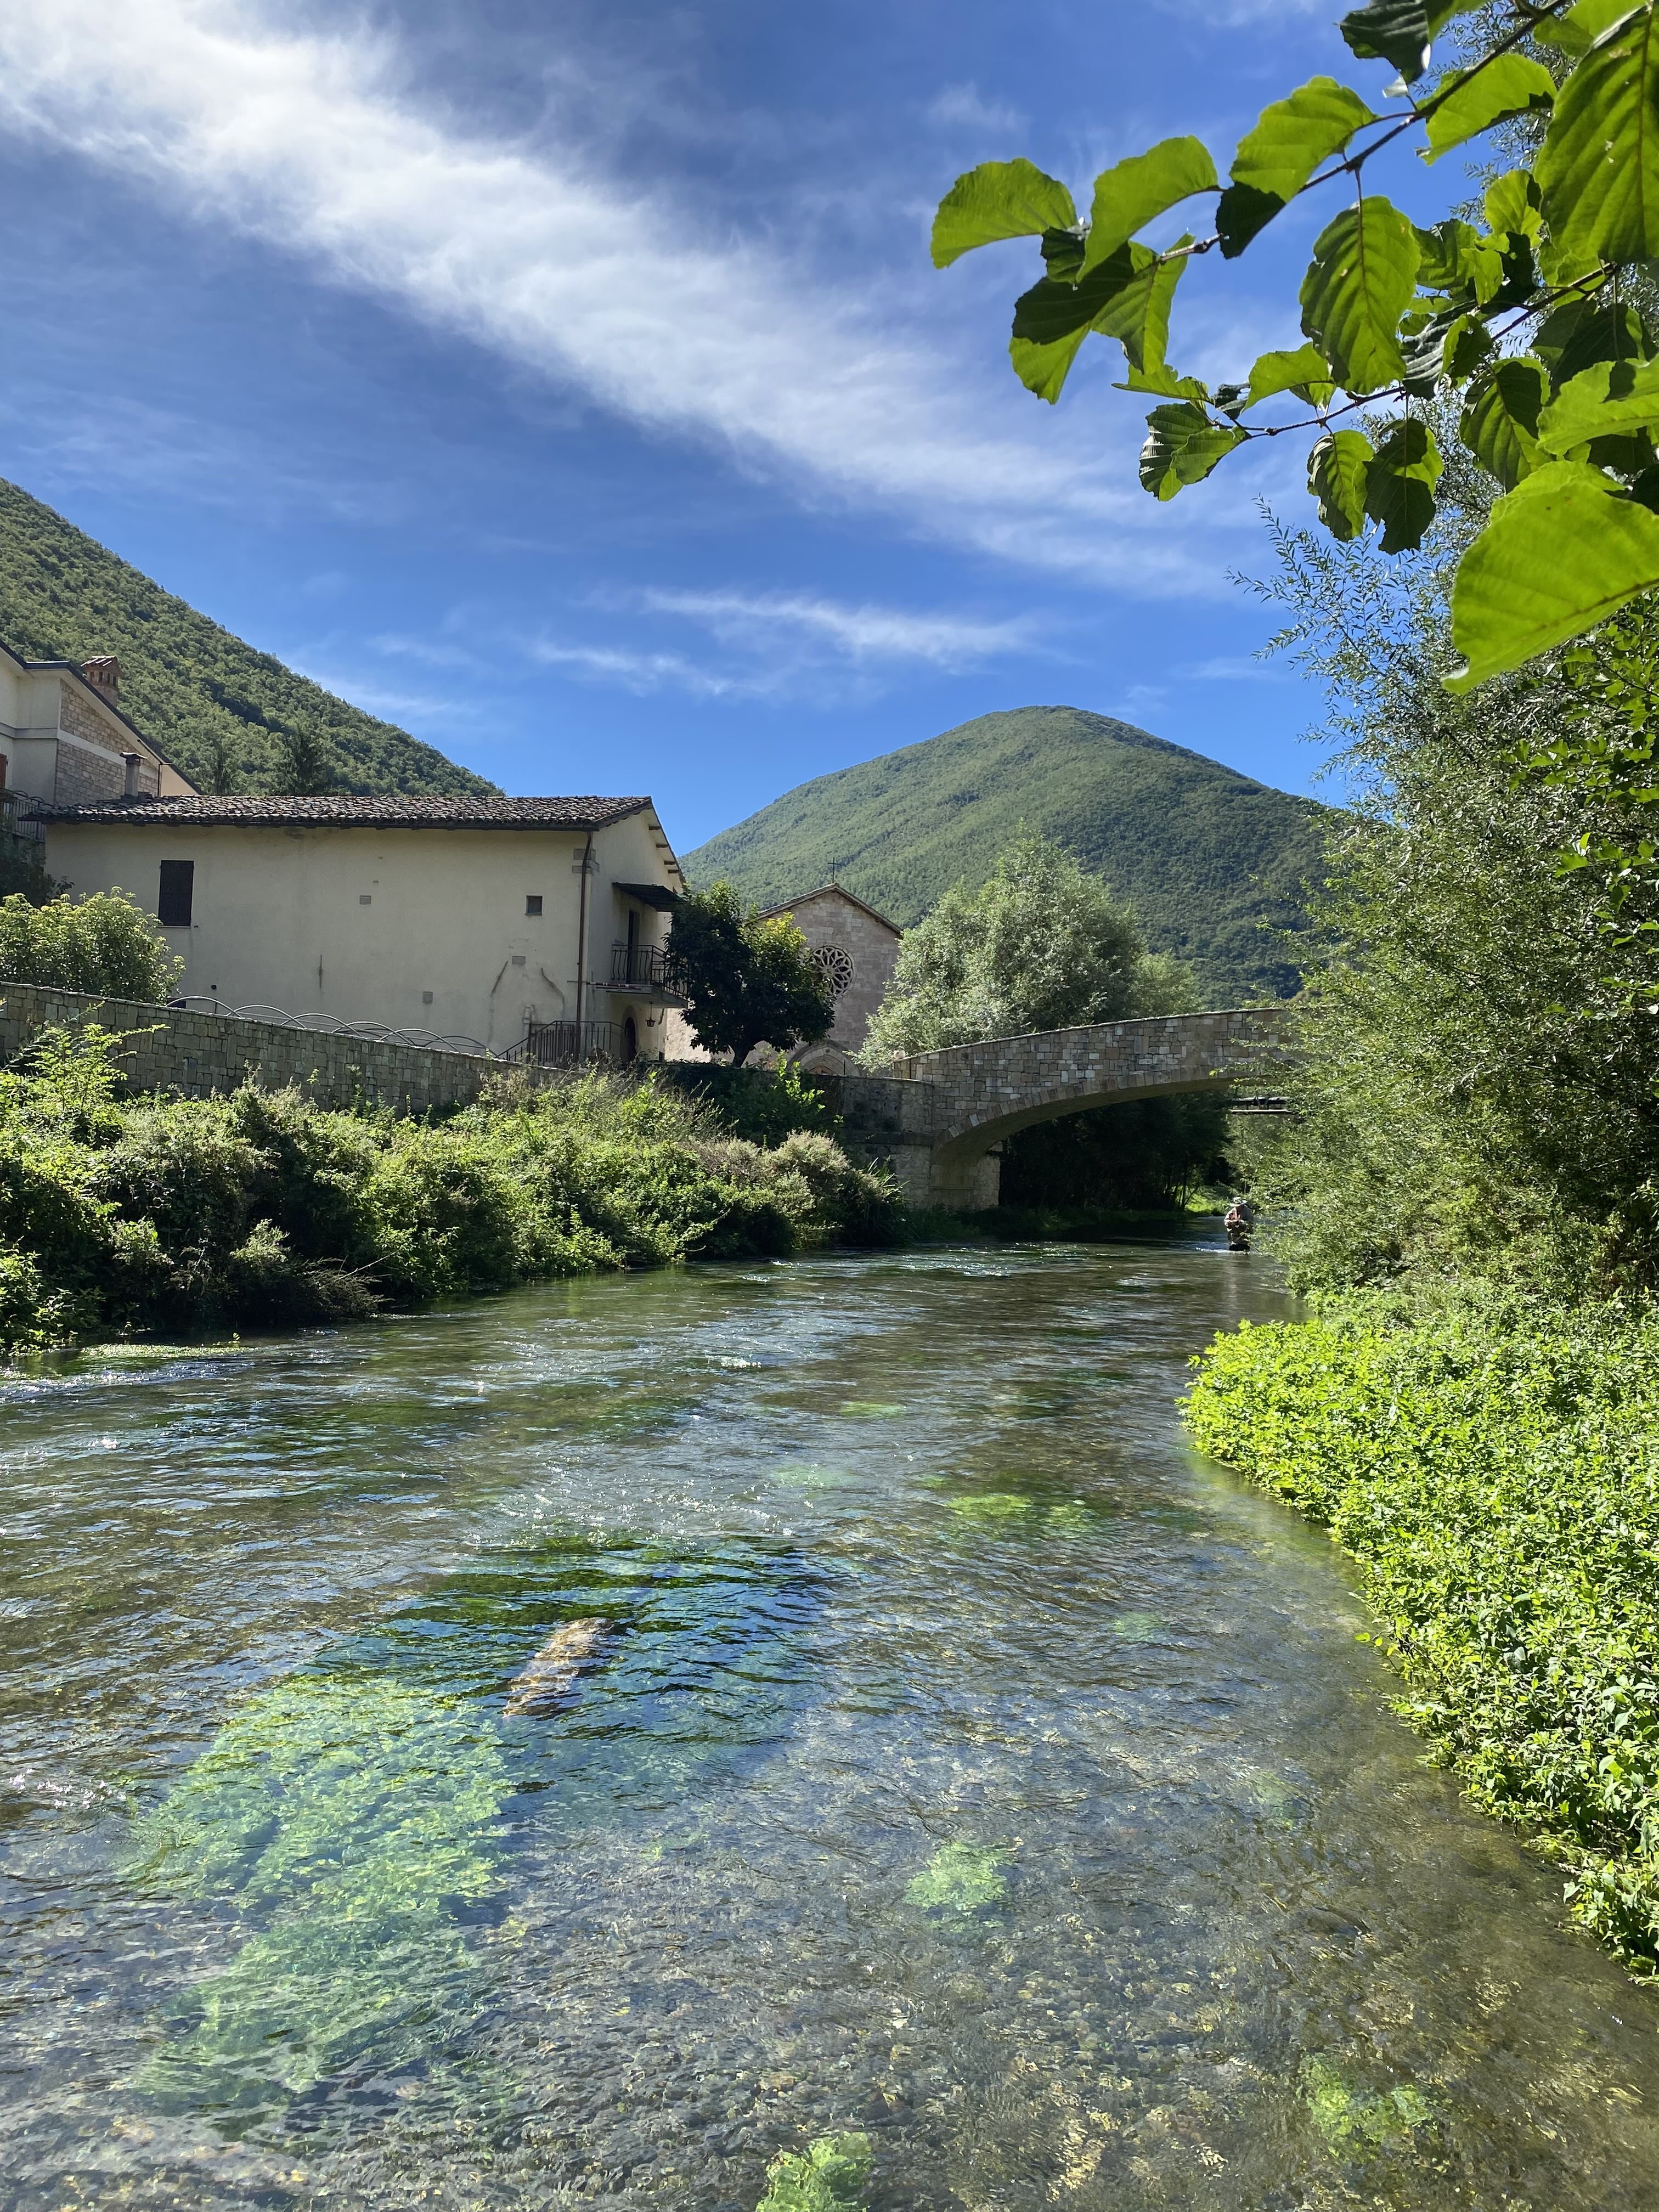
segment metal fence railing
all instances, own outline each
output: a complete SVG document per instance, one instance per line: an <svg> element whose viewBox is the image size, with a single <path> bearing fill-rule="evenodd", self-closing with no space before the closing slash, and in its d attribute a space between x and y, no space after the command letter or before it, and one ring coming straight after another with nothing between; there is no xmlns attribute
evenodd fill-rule
<svg viewBox="0 0 1659 2212"><path fill-rule="evenodd" d="M621 1058L620 1033L616 1024L597 1021L529 1022L523 1043L506 1056L541 1066L574 1066L587 1063L614 1064Z"/></svg>
<svg viewBox="0 0 1659 2212"><path fill-rule="evenodd" d="M440 1033L421 1029L402 1029L366 1021L346 1021L319 1012L296 1015L279 1007L260 1004L234 1006L202 994L187 994L170 999L167 1003L173 1010L202 1012L221 1016L256 1020L276 1026L311 1030L364 1041L453 1052L500 1060L520 1057L516 1048L499 1051L471 1036L458 1033Z"/></svg>
<svg viewBox="0 0 1659 2212"><path fill-rule="evenodd" d="M45 823L34 817L33 811L33 801L29 796L19 791L0 788L0 833L22 842L38 844L45 842Z"/></svg>
<svg viewBox="0 0 1659 2212"><path fill-rule="evenodd" d="M611 984L615 988L659 990L683 996L679 969L663 948L632 946L619 943L612 946Z"/></svg>

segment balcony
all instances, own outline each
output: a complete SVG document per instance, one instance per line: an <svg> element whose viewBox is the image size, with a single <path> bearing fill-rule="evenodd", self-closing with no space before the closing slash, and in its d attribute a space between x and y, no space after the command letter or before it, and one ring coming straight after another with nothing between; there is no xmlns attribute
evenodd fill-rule
<svg viewBox="0 0 1659 2212"><path fill-rule="evenodd" d="M43 844L46 835L46 824L33 815L33 799L21 791L0 788L0 834L25 843Z"/></svg>
<svg viewBox="0 0 1659 2212"><path fill-rule="evenodd" d="M684 1003L684 994L679 971L665 949L616 944L612 946L611 988L635 991L666 1001Z"/></svg>

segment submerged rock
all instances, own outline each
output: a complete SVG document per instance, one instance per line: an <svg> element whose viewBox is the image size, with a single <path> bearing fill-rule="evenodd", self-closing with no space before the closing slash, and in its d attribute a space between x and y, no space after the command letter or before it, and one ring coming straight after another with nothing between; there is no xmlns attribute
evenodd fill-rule
<svg viewBox="0 0 1659 2212"><path fill-rule="evenodd" d="M555 1711L568 1700L580 1679L597 1662L616 1637L616 1623L602 1616L587 1616L565 1622L550 1634L525 1668L513 1680L503 1711L505 1717L539 1715Z"/></svg>

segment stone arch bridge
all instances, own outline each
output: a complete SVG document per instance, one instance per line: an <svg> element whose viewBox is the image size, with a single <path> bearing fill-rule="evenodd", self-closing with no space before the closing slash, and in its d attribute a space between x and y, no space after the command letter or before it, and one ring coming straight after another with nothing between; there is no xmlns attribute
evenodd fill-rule
<svg viewBox="0 0 1659 2212"><path fill-rule="evenodd" d="M846 1074L837 1079L838 1103L850 1135L870 1154L889 1157L910 1202L977 1210L997 1203L1000 1140L1034 1123L1136 1098L1260 1083L1282 1056L1285 1026L1282 1008L1268 1007L1132 1019L991 1041L900 1059L883 1075Z"/></svg>

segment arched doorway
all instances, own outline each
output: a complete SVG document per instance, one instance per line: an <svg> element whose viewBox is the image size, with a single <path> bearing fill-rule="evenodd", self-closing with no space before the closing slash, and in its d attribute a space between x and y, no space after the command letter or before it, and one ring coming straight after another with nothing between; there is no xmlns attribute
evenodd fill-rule
<svg viewBox="0 0 1659 2212"><path fill-rule="evenodd" d="M637 1056L638 1049L637 1030L635 1018L630 1012L623 1023L621 1045L621 1061L623 1066L630 1065Z"/></svg>

